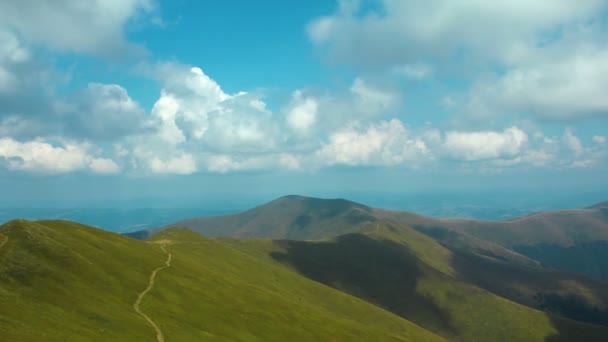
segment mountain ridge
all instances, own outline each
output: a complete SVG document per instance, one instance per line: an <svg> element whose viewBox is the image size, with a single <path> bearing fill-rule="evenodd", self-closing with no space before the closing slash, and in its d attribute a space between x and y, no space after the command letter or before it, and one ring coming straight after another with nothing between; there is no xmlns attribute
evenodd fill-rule
<svg viewBox="0 0 608 342"><path fill-rule="evenodd" d="M406 224L426 233L445 236L444 243L471 247L489 255L494 254L500 258L512 259L525 264L552 267L563 271L579 273L601 280L608 280L608 211L603 208L605 201L587 208L544 211L506 220L487 220L452 218L433 218L409 212L376 208L343 199L326 199L288 195L240 213L222 216L199 217L183 220L162 227L127 234L132 237L144 239L157 232L170 227L185 227L209 237L252 237L299 240L320 239L357 231L362 224L384 219Z"/></svg>

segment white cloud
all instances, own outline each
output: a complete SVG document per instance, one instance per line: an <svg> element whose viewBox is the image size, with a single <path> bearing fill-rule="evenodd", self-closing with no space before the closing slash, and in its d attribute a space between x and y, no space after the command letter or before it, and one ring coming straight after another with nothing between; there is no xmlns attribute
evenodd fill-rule
<svg viewBox="0 0 608 342"><path fill-rule="evenodd" d="M393 71L398 74L402 75L408 78L416 80L421 80L429 77L432 73L432 69L429 65L425 64L418 63L416 64L409 64L397 66L393 68Z"/></svg>
<svg viewBox="0 0 608 342"><path fill-rule="evenodd" d="M29 52L14 35L4 30L0 27L0 94L7 94L11 95L18 92L20 87L20 79L13 69L18 65L26 63L29 59Z"/></svg>
<svg viewBox="0 0 608 342"><path fill-rule="evenodd" d="M466 132L454 131L450 131L446 132L443 147L447 154L453 158L468 161L473 161L504 158L510 158L518 156L521 152L528 140L527 134L517 127L511 127L501 132L489 131Z"/></svg>
<svg viewBox="0 0 608 342"><path fill-rule="evenodd" d="M571 165L572 168L588 168L592 166L595 162L595 161L590 159L586 159L584 160L580 160L574 161Z"/></svg>
<svg viewBox="0 0 608 342"><path fill-rule="evenodd" d="M163 160L157 157L152 158L149 163L149 168L153 173L164 174L177 174L182 175L191 174L197 171L196 163L192 155L187 153L183 153L177 157L173 157L166 160Z"/></svg>
<svg viewBox="0 0 608 342"><path fill-rule="evenodd" d="M608 88L608 47L600 49L596 48L578 49L575 53L550 55L543 59L526 62L510 69L502 76L496 79L479 81L473 87L471 97L472 110L485 111L491 115L506 112L528 112L544 119L573 119L589 116L608 116L608 99L602 89Z"/></svg>
<svg viewBox="0 0 608 342"><path fill-rule="evenodd" d="M397 165L417 155L426 153L427 149L425 142L419 139L409 137L405 126L397 119L363 127L351 127L340 130L330 135L328 143L322 145L320 149L316 151L316 157L320 160L321 164L330 165L340 164L345 165Z"/></svg>
<svg viewBox="0 0 608 342"><path fill-rule="evenodd" d="M601 145L605 144L608 140L605 136L595 135L592 139L596 144Z"/></svg>
<svg viewBox="0 0 608 342"><path fill-rule="evenodd" d="M309 26L309 37L333 60L366 68L390 70L417 79L427 77L430 70L437 69L439 73L453 76L455 72L473 82L467 109L459 112L467 112L471 119L482 120L501 114L535 115L543 119L570 120L593 116L608 116L608 100L602 91L608 87L608 47L605 42L606 30L603 19L608 11L608 1L590 0L583 3L566 0L545 0L533 1L519 0L488 3L480 0L451 1L447 0L381 0L374 6L360 6L360 2L351 2L347 5L341 5L335 14L315 20ZM496 70L494 77L484 74L489 70Z"/></svg>
<svg viewBox="0 0 608 342"><path fill-rule="evenodd" d="M317 120L318 104L316 100L309 97L305 99L300 91L296 91L293 95L293 104L287 115L286 122L289 128L299 134L305 134L309 132Z"/></svg>
<svg viewBox="0 0 608 342"><path fill-rule="evenodd" d="M115 174L120 172L120 168L112 159L104 158L97 158L90 161L89 168L94 172L100 174Z"/></svg>
<svg viewBox="0 0 608 342"><path fill-rule="evenodd" d="M377 114L394 108L399 104L400 100L398 96L394 93L382 90L371 86L361 78L356 78L350 88L351 93L355 96L355 108L358 108L365 113Z"/></svg>
<svg viewBox="0 0 608 342"><path fill-rule="evenodd" d="M90 155L88 150L88 146L82 144L66 143L56 146L42 140L36 140L24 142L20 142L9 138L2 138L0 141L0 156L4 161L7 168L16 171L25 171L33 173L47 173L51 174L64 173L82 170L89 170L93 172L105 174L118 172L119 168L111 159L103 158L96 158Z"/></svg>
<svg viewBox="0 0 608 342"><path fill-rule="evenodd" d="M5 0L0 3L0 21L4 27L14 30L31 41L37 42L57 50L90 53L101 55L109 55L137 50L134 46L126 41L123 31L128 22L141 15L151 14L155 9L156 5L154 0L111 0L107 1L81 0L32 1L10 0Z"/></svg>
<svg viewBox="0 0 608 342"><path fill-rule="evenodd" d="M532 2L523 0L495 2L490 5L481 0L464 0L460 1L440 0L419 1L415 0L381 0L378 7L370 9L359 15L360 9L357 2L350 2L348 6L341 6L336 14L314 20L308 27L309 36L314 43L327 50L330 58L355 64L371 66L384 65L395 66L414 63L420 60L445 60L457 56L456 51L477 57L510 60L526 53L529 47L542 42L543 35L550 35L555 29L573 26L583 23L607 6L602 0L592 0L577 4L568 0L541 0Z"/></svg>
<svg viewBox="0 0 608 342"><path fill-rule="evenodd" d="M217 83L208 76L198 67L192 67L171 63L159 64L154 69L154 74L164 84L160 97L156 102L152 111L152 116L157 122L159 138L172 145L194 143L216 149L247 151L271 149L274 145L277 131L270 112L266 110L264 102L252 94L241 92L234 95L226 94Z"/></svg>
<svg viewBox="0 0 608 342"><path fill-rule="evenodd" d="M584 150L582 144L580 140L573 132L570 128L566 128L562 137L562 140L564 144L569 150L577 155L578 155L582 154Z"/></svg>
<svg viewBox="0 0 608 342"><path fill-rule="evenodd" d="M89 83L87 88L77 92L67 101L58 106L55 116L65 127L64 131L71 135L95 141L105 140L112 141L125 136L142 132L147 120L144 110L128 94L126 89L116 84Z"/></svg>

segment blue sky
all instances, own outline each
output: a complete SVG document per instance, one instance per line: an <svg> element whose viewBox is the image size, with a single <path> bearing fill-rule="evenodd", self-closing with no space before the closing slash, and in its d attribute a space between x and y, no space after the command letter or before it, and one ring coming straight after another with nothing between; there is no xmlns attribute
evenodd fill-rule
<svg viewBox="0 0 608 342"><path fill-rule="evenodd" d="M131 0L102 2L66 0L35 4L10 0L0 3L0 186L13 197L6 203L85 203L97 200L215 196L223 193L326 194L360 191L422 192L427 191L483 191L562 192L608 191L608 51L607 2L591 0L582 4L566 0L518 1L490 5L482 1L355 0L290 2L282 1L184 1Z"/></svg>

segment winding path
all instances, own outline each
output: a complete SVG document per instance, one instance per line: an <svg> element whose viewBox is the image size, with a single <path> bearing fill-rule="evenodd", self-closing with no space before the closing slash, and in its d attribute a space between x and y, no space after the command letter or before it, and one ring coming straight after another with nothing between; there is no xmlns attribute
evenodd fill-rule
<svg viewBox="0 0 608 342"><path fill-rule="evenodd" d="M154 286L156 276L159 271L166 268L171 267L172 253L167 252L165 248L166 244L162 244L160 248L167 254L167 260L165 261L165 265L158 268L153 271L150 276L148 286L139 294L137 299L133 305L134 310L141 316L155 329L156 333L156 337L158 342L164 342L164 336L161 330L157 324L148 316L140 310L140 304L144 297Z"/></svg>
<svg viewBox="0 0 608 342"><path fill-rule="evenodd" d="M4 235L0 235L0 236L4 237L4 241L1 243L0 244L0 248L1 248L7 243L9 238L7 237L9 236Z"/></svg>

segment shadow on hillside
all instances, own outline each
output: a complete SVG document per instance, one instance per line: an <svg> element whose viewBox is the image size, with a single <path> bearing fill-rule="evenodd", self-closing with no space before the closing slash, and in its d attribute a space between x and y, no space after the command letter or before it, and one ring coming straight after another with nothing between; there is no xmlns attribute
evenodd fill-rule
<svg viewBox="0 0 608 342"><path fill-rule="evenodd" d="M452 265L461 279L485 289L497 295L546 312L558 334L547 337L546 341L556 342L575 341L606 341L607 327L588 324L608 324L608 312L594 307L581 298L570 296L560 296L551 291L549 287L556 284L547 285L535 269L523 268L505 263L490 260L468 253L454 251ZM518 291L520 284L529 284L530 288L547 288L549 292L538 292L533 296L527 296ZM576 322L558 317L564 317L578 321Z"/></svg>
<svg viewBox="0 0 608 342"><path fill-rule="evenodd" d="M608 241L592 241L588 242L575 243L574 245L566 247L552 244L538 244L530 246L514 246L513 249L517 252L539 261L543 263L543 265L569 272L578 273L602 281L608 281Z"/></svg>
<svg viewBox="0 0 608 342"><path fill-rule="evenodd" d="M558 330L557 334L545 338L545 341L550 342L567 342L576 341L595 342L593 341L602 342L606 342L608 334L608 328L601 326L579 324L576 322L550 316L553 326Z"/></svg>
<svg viewBox="0 0 608 342"><path fill-rule="evenodd" d="M270 254L275 260L290 265L309 278L370 302L422 326L445 336L452 336L456 334L447 313L443 311L428 298L420 295L416 292L416 284L423 271L413 255L401 245L388 241L378 241L359 234L350 234L342 236L331 242L281 241L287 253L277 252Z"/></svg>

